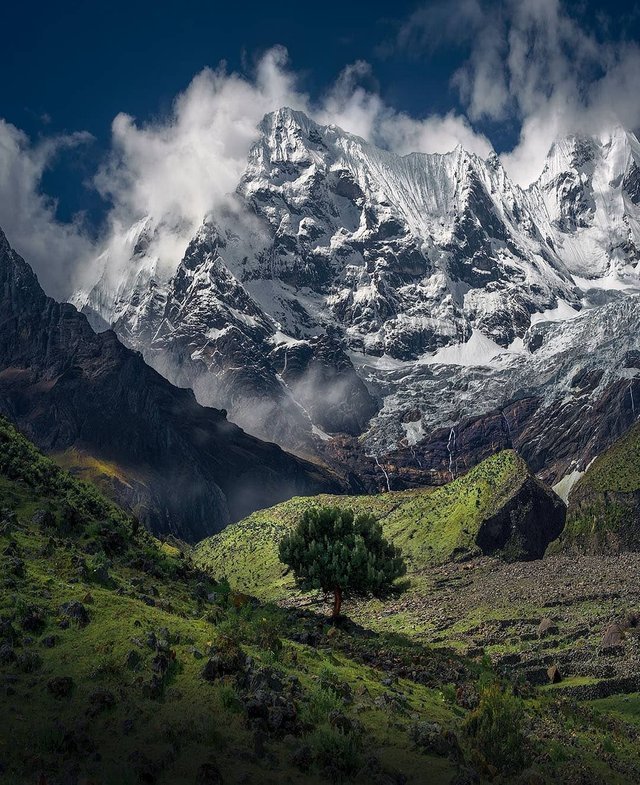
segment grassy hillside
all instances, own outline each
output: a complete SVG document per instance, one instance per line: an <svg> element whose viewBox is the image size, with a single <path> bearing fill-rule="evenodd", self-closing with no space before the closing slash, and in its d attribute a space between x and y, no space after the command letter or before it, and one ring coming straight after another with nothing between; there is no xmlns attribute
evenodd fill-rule
<svg viewBox="0 0 640 785"><path fill-rule="evenodd" d="M574 492L589 490L600 492L612 491L625 493L640 490L640 423L638 423L593 462L585 474L578 482L574 488Z"/></svg>
<svg viewBox="0 0 640 785"><path fill-rule="evenodd" d="M80 781L119 785L130 783L316 783L348 780L356 782L395 781L398 766L416 784L426 766L434 783L448 783L468 758L483 768L491 764L473 730L464 730L467 709L455 699L455 682L475 684L479 678L495 682L489 671L472 662L398 639L330 629L321 617L263 606L200 573L177 549L157 541L91 486L75 479L39 453L4 420L0 419L0 563L3 582L0 597L0 711L4 719L0 732L0 770L3 782L53 784Z"/></svg>
<svg viewBox="0 0 640 785"><path fill-rule="evenodd" d="M5 421L0 419L0 708L0 771L3 783L53 785L82 782L104 785L211 785L349 782L379 785L466 782L568 782L577 770L599 781L625 785L640 760L626 718L593 721L589 713L528 692L519 695L483 661L475 661L395 635L376 634L351 624L330 628L322 616L260 604L201 573L179 550L151 537L120 509L42 456ZM614 745L629 763L612 769L599 755L603 745ZM400 494L415 513L416 494Z"/></svg>
<svg viewBox="0 0 640 785"><path fill-rule="evenodd" d="M591 551L608 550L640 550L640 423L638 423L593 462L572 490L569 499L566 529L558 542L554 544L553 551L572 546Z"/></svg>
<svg viewBox="0 0 640 785"><path fill-rule="evenodd" d="M442 487L394 492L371 496L319 496L312 498L295 498L266 510L259 511L195 546L195 561L214 575L227 578L232 586L268 599L278 599L293 587L293 578L285 573L277 555L278 544L285 531L294 525L303 510L311 504L337 504L372 513L381 520L386 537L401 548L411 576L428 565L481 553L477 543L478 534L485 522L495 516L518 493L530 476L526 465L514 451L504 451L486 460L462 477Z"/></svg>

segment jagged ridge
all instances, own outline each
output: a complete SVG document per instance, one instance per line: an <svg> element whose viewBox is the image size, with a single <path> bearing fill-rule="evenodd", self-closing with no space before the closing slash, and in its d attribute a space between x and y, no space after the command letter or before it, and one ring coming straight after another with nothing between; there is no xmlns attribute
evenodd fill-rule
<svg viewBox="0 0 640 785"><path fill-rule="evenodd" d="M638 186L639 143L634 135L618 128L601 138L573 135L554 144L540 179L525 191L512 183L494 154L484 161L460 148L444 155L411 154L400 158L334 126L322 127L298 111L283 109L266 116L228 214L210 215L191 242L183 260L158 261L153 238L165 231L150 215L127 238L131 256L128 276L109 283L108 276L77 303L98 313L170 380L193 388L202 403L224 406L239 425L304 454L320 454L365 476L372 470L363 453L385 459L401 485L443 479L450 456L446 447L452 427L462 432L469 418L503 419L500 412L515 405L516 431L526 431L526 444L547 444L525 454L527 459L552 482L585 466L595 453L585 436L561 438L561 428L574 429L577 410L602 409L604 401L619 397L616 385L630 374L601 353L603 384L561 424L554 413L566 394L567 382L584 364L581 344L560 346L552 322L572 318L586 307L595 335L602 335L609 315L600 308L638 290L637 266L640 229ZM457 439L460 471L498 447L525 444L490 427L491 437L465 455ZM555 343L556 353L547 352L544 373L535 355L540 345ZM363 436L344 450L337 435ZM618 424L606 419L600 430L620 434ZM581 355L574 373L569 369L571 349ZM178 270L170 280L158 272L166 267ZM496 363L491 360L507 348L509 353ZM336 414L336 390L342 406Z"/></svg>

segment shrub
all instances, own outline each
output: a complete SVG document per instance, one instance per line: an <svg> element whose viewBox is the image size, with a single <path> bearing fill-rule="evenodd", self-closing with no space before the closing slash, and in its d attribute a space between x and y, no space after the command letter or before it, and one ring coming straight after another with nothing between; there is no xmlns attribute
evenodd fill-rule
<svg viewBox="0 0 640 785"><path fill-rule="evenodd" d="M474 748L477 757L487 770L496 770L504 774L517 773L526 767L528 759L524 729L525 712L522 700L513 695L510 689L503 690L499 684L495 682L481 690L478 707L470 714L465 722L464 729Z"/></svg>
<svg viewBox="0 0 640 785"><path fill-rule="evenodd" d="M356 775L362 766L362 740L359 733L345 733L338 729L323 724L311 734L309 739L314 755L314 759L319 769L333 782L342 782Z"/></svg>
<svg viewBox="0 0 640 785"><path fill-rule="evenodd" d="M310 688L308 692L306 701L302 705L300 711L301 719L304 724L312 727L326 722L330 713L341 708L344 704L334 690L321 686Z"/></svg>

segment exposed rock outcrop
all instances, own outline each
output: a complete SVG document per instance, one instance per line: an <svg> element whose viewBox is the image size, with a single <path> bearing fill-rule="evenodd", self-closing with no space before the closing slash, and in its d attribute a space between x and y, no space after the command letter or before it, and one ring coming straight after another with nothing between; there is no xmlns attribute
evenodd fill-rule
<svg viewBox="0 0 640 785"><path fill-rule="evenodd" d="M566 508L562 500L535 478L529 474L509 499L492 515L483 521L476 536L476 543L484 555L501 552L509 560L542 558L548 545L560 535L565 525Z"/></svg>
<svg viewBox="0 0 640 785"><path fill-rule="evenodd" d="M595 460L575 485L570 494L566 529L556 548L572 549L592 553L613 553L625 551L640 551L640 423L637 423Z"/></svg>

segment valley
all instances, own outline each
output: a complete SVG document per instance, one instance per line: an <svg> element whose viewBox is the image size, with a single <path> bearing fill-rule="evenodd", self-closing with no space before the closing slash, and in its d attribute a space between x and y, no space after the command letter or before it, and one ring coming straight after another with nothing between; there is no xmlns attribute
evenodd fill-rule
<svg viewBox="0 0 640 785"><path fill-rule="evenodd" d="M353 3L69 3L3 5L0 102L0 785L638 785L640 781L640 92L640 15L637 8L591 0L417 0Z"/></svg>
<svg viewBox="0 0 640 785"><path fill-rule="evenodd" d="M504 453L447 487L352 499L375 510L394 537L404 538L410 572L388 599L348 603L348 616L336 626L328 624L325 607L294 591L290 579L267 553L301 507L330 499L296 499L231 526L218 536L229 540L218 552L208 541L194 551L178 542L156 540L90 485L77 480L43 456L5 420L0 420L0 486L3 509L0 525L0 556L4 585L0 607L0 705L12 738L0 733L0 762L5 782L18 784L37 773L40 783L66 783L70 777L96 777L101 783L225 783L278 782L431 783L632 783L640 770L637 742L640 732L637 554L552 556L528 561L505 561L514 541L502 539L502 557L478 554L483 528L527 486L526 467L514 454ZM487 711L497 712L510 729L480 730ZM409 530L421 516L432 520L417 543ZM541 488L532 509L544 511L548 492ZM544 535L549 541L562 527L562 521ZM247 589L278 604L251 599ZM468 503L478 509L474 530Z"/></svg>
<svg viewBox="0 0 640 785"><path fill-rule="evenodd" d="M0 596L0 704L17 746L0 736L0 770L10 784L77 785L81 782L222 785L257 782L472 785L483 783L595 785L636 783L640 775L640 591L637 585L640 544L640 463L638 305L636 230L638 141L622 128L598 139L570 137L553 148L541 179L526 192L510 183L495 156L482 160L459 148L447 155L397 157L291 109L266 116L235 196L236 212L204 221L173 273L161 279L153 248L165 229L147 218L130 231L124 272L105 258L105 277L69 304L47 298L30 266L0 232L0 554L5 588ZM309 508L328 504L374 515L388 541L402 552L406 571L381 598L346 596L345 616L330 624L325 596L302 591L279 556L279 543Z"/></svg>

